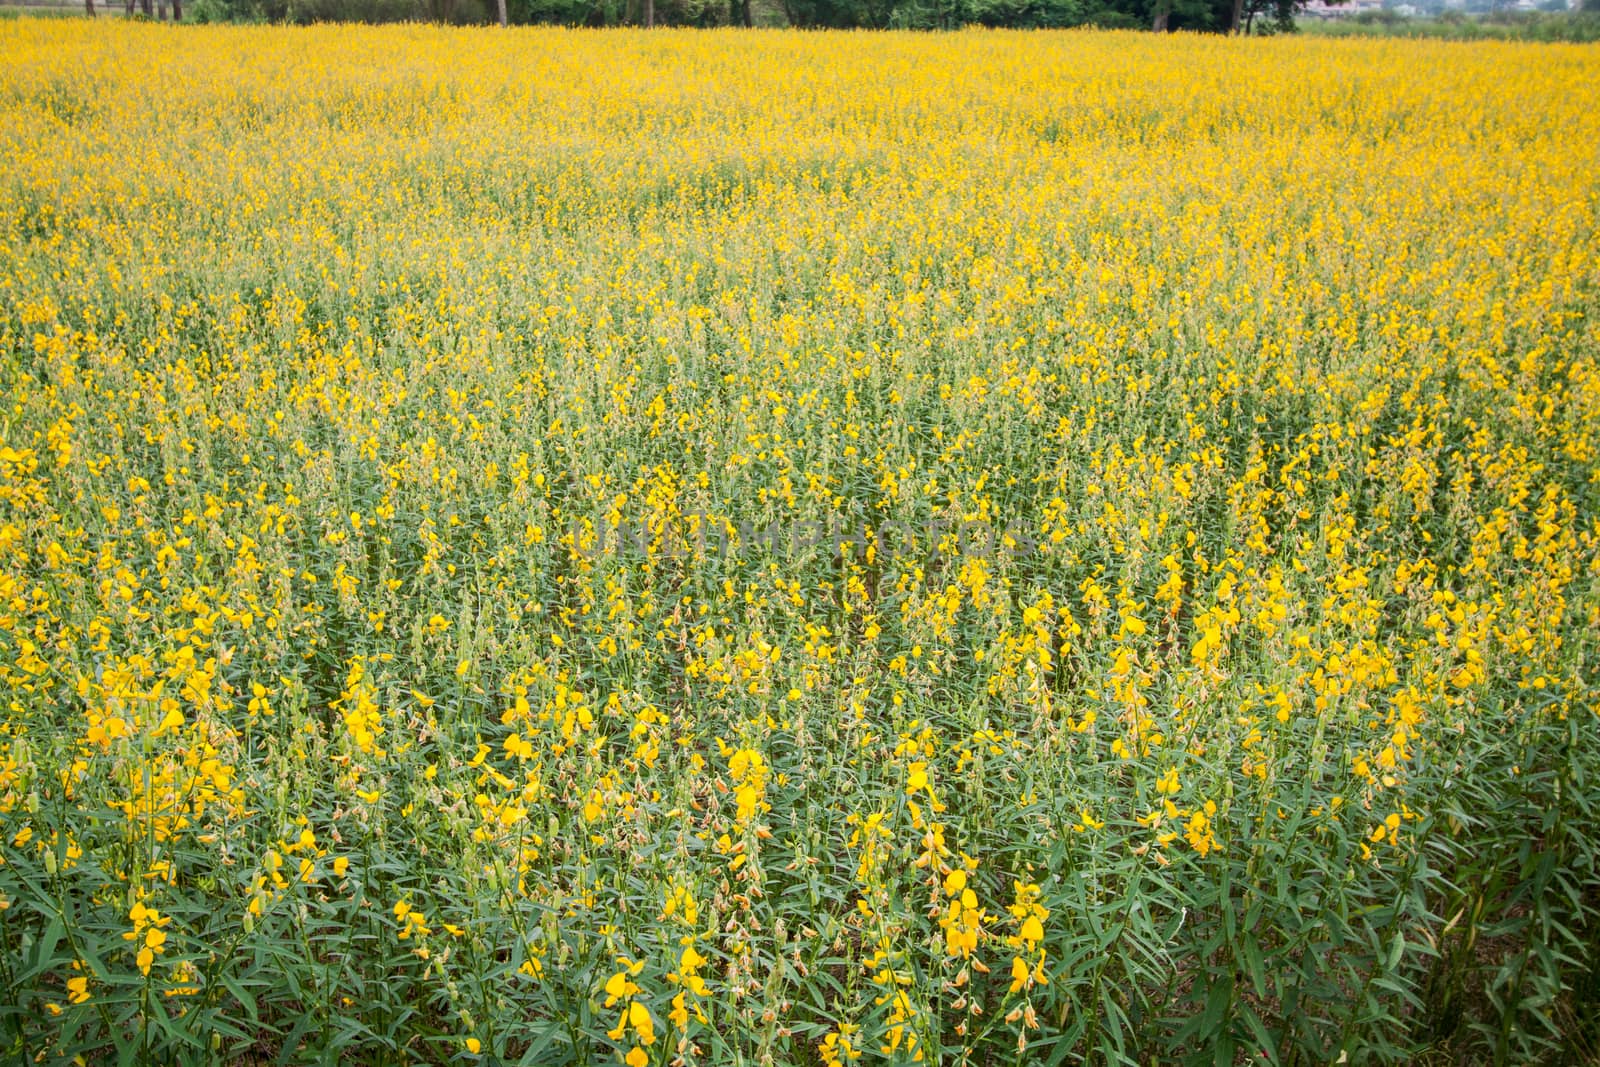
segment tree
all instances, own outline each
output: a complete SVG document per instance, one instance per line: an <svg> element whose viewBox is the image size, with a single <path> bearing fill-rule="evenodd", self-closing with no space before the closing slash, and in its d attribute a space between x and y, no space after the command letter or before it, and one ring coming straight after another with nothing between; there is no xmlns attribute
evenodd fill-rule
<svg viewBox="0 0 1600 1067"><path fill-rule="evenodd" d="M780 5L789 25L802 28L879 28L888 25L893 0L780 0Z"/></svg>
<svg viewBox="0 0 1600 1067"><path fill-rule="evenodd" d="M94 4L94 0L85 0L86 5L87 17L94 18L96 14Z"/></svg>
<svg viewBox="0 0 1600 1067"><path fill-rule="evenodd" d="M497 0L497 6L498 22L499 26L503 28L507 26L507 9L506 0Z"/></svg>
<svg viewBox="0 0 1600 1067"><path fill-rule="evenodd" d="M1217 32L1226 27L1232 12L1232 0L1150 0L1149 13L1138 21L1138 25L1148 25L1156 32L1180 30L1207 32ZM1133 15L1140 14L1137 6L1124 2L1111 4L1113 8L1124 10ZM1107 21L1102 14L1095 21L1103 23Z"/></svg>
<svg viewBox="0 0 1600 1067"><path fill-rule="evenodd" d="M994 27L1035 28L1056 28L1080 26L1092 21L1092 14L1081 0L975 0L972 13L981 24Z"/></svg>
<svg viewBox="0 0 1600 1067"><path fill-rule="evenodd" d="M1257 17L1261 18L1263 26L1268 26L1272 31L1287 32L1294 30L1294 15L1305 7L1306 0L1245 0L1245 17L1243 32L1248 35L1255 30Z"/></svg>

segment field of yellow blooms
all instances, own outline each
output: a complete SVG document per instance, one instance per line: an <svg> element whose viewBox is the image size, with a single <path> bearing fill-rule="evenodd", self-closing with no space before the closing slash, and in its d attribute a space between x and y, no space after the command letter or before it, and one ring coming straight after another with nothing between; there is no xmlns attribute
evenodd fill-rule
<svg viewBox="0 0 1600 1067"><path fill-rule="evenodd" d="M841 1064L1570 1062L1600 1041L1600 718L1600 52L1579 46L965 32L950 35L221 28L15 20L0 33L0 1058L9 1063Z"/></svg>

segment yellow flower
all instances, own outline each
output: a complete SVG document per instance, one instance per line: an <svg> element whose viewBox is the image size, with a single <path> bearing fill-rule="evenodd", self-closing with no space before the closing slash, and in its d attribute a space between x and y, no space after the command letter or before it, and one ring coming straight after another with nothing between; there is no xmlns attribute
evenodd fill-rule
<svg viewBox="0 0 1600 1067"><path fill-rule="evenodd" d="M1029 980L1030 976L1030 969L1021 957L1013 957L1011 969L1011 981L1009 989L1009 993L1015 993L1022 989Z"/></svg>
<svg viewBox="0 0 1600 1067"><path fill-rule="evenodd" d="M638 991L638 987L630 981L625 973L616 973L609 978L605 984L606 999L605 1006L610 1008L618 1000Z"/></svg>
<svg viewBox="0 0 1600 1067"><path fill-rule="evenodd" d="M653 1021L646 1007L640 1001L635 1000L630 1003L628 1011L628 1021L644 1044L652 1044L655 1039L654 1027Z"/></svg>
<svg viewBox="0 0 1600 1067"><path fill-rule="evenodd" d="M674 1027L681 1031L687 1029L689 1015L686 1004L686 993L681 991L673 997L668 1015L669 1020Z"/></svg>

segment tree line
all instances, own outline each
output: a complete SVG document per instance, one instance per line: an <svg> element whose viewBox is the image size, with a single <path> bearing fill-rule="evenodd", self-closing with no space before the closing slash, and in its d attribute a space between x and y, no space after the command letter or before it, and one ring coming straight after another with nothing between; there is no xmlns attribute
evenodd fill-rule
<svg viewBox="0 0 1600 1067"><path fill-rule="evenodd" d="M190 20L310 23L326 21L386 22L423 20L449 23L552 24L594 27L621 26L789 26L814 29L953 29L970 25L998 28L1056 28L1087 27L1230 33L1272 32L1293 28L1293 16L1307 0L189 0ZM166 0L123 0L129 15L166 18ZM183 18L182 0L170 0L174 18ZM84 0L92 16L95 0Z"/></svg>

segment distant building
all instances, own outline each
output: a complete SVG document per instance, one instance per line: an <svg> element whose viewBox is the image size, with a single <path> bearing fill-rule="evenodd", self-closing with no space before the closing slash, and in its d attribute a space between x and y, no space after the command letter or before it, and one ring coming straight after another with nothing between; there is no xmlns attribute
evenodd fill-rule
<svg viewBox="0 0 1600 1067"><path fill-rule="evenodd" d="M1331 4L1323 0L1311 0L1303 9L1302 16L1325 19L1336 19L1349 17L1367 12L1383 11L1385 0L1340 0Z"/></svg>

